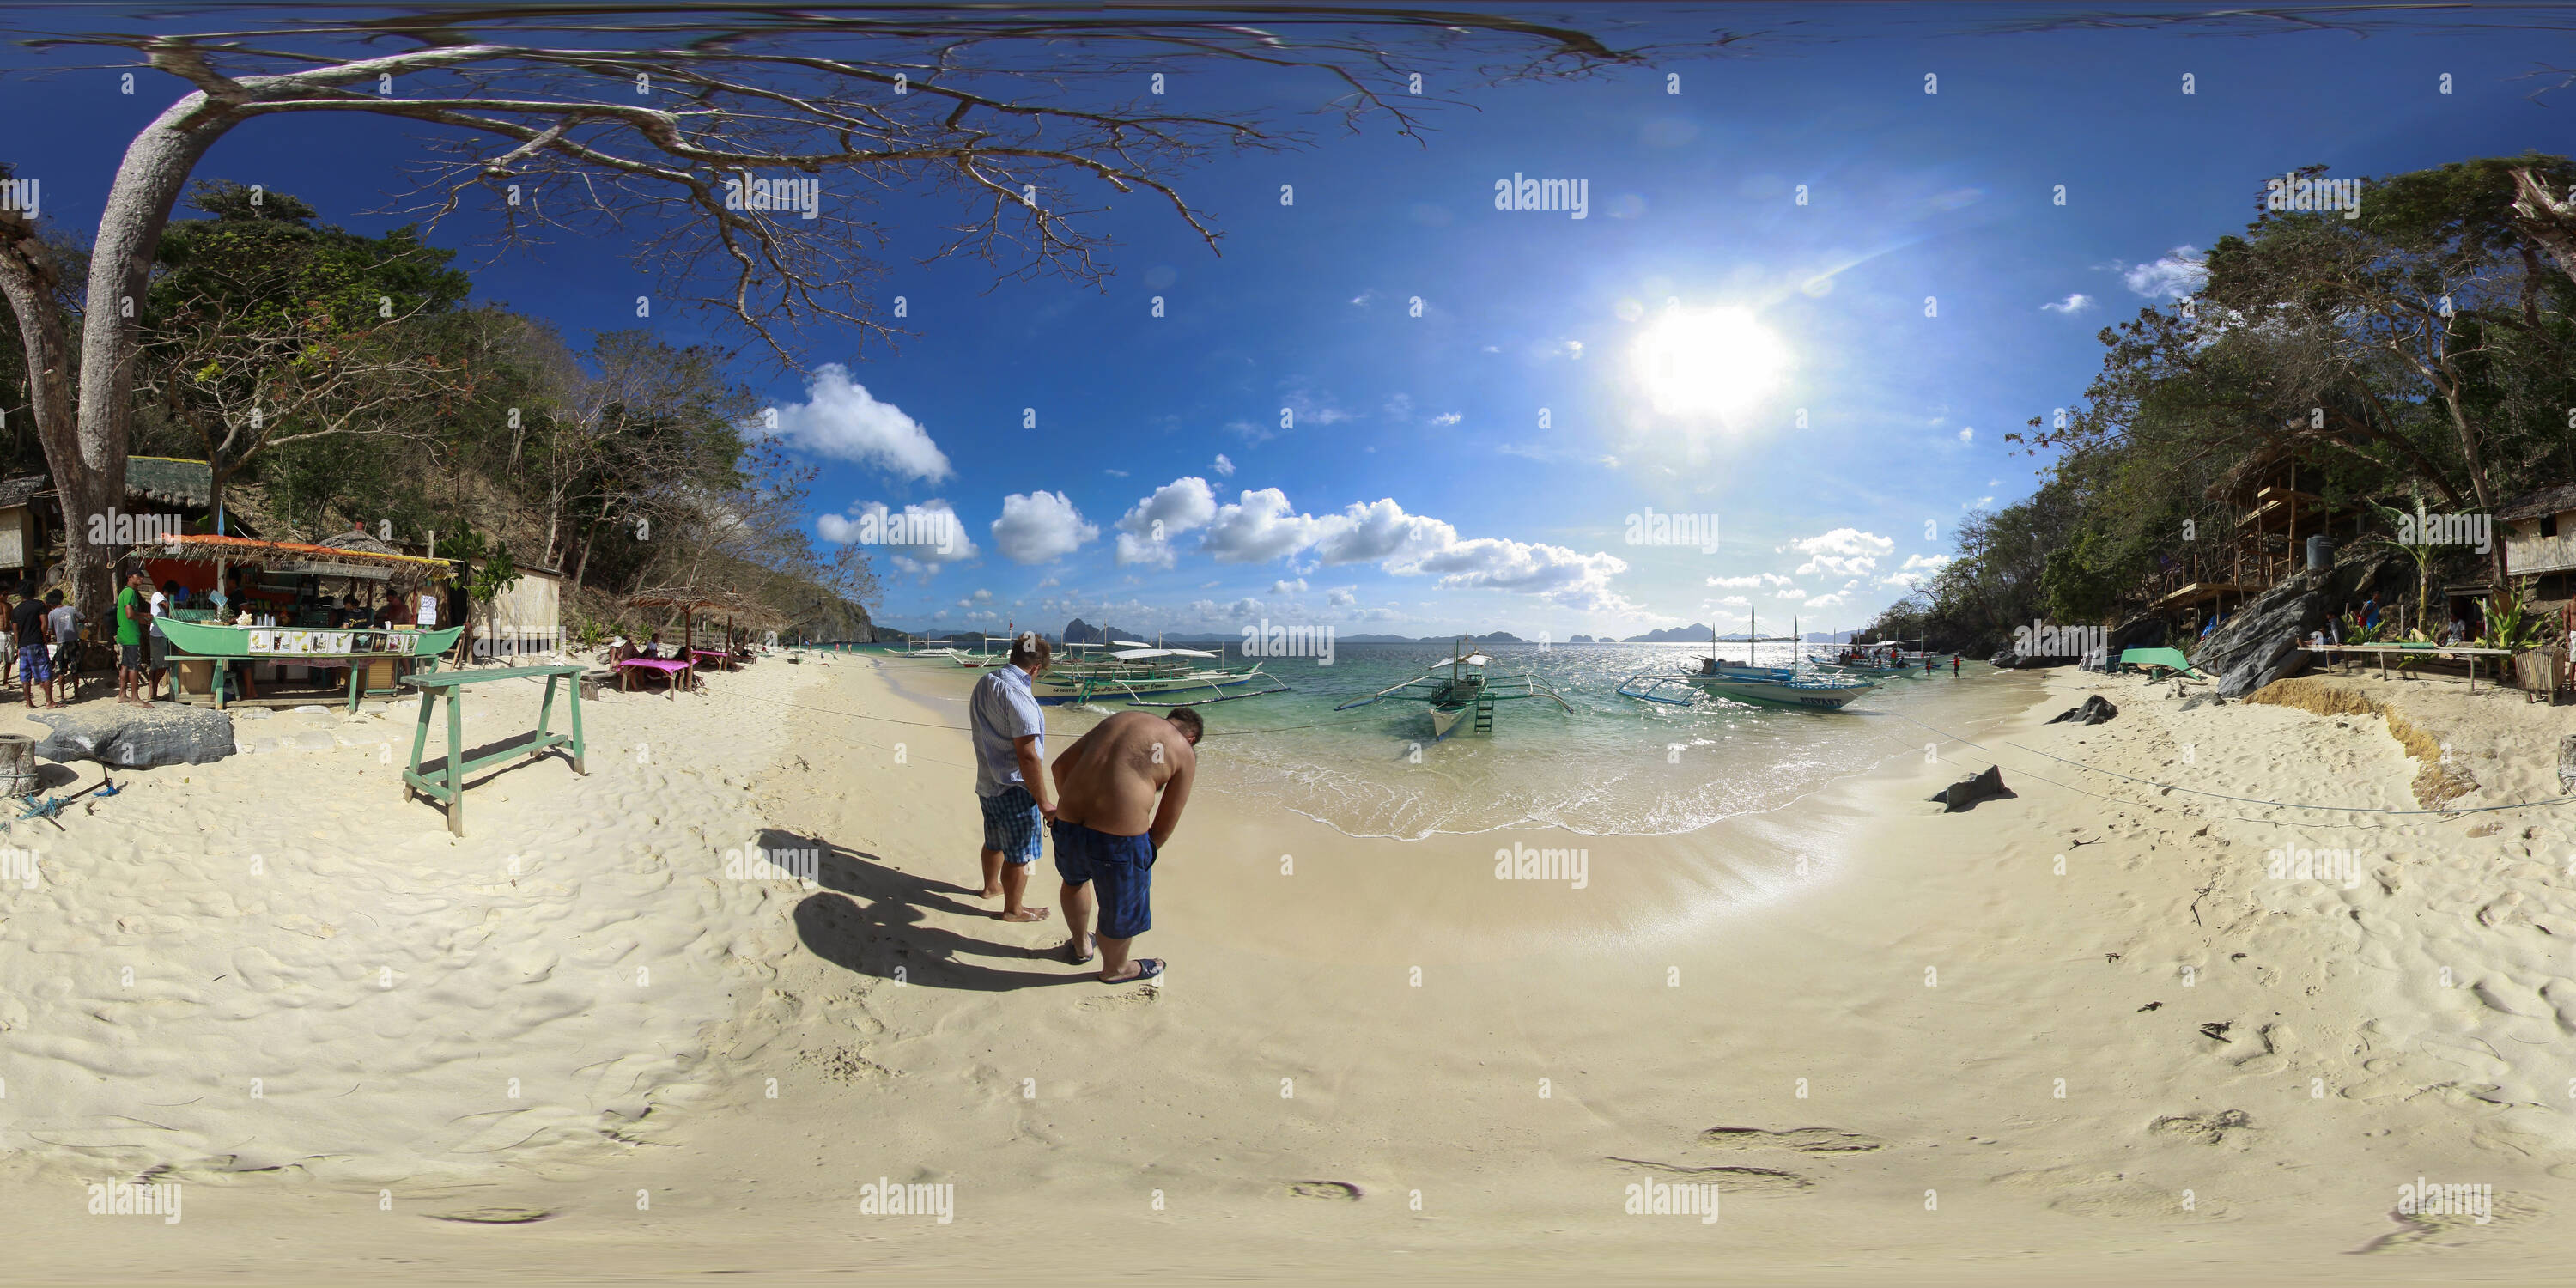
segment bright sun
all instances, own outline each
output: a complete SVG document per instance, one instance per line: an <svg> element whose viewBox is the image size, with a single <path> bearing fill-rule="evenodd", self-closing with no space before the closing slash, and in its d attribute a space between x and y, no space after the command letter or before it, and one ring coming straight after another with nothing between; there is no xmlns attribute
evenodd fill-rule
<svg viewBox="0 0 2576 1288"><path fill-rule="evenodd" d="M1638 378L1658 412L1670 415L1713 414L1723 417L1739 413L1779 389L1793 362L1787 346L1747 310L1736 308L1693 310L1675 308L1664 312L1649 325L1634 350Z"/></svg>

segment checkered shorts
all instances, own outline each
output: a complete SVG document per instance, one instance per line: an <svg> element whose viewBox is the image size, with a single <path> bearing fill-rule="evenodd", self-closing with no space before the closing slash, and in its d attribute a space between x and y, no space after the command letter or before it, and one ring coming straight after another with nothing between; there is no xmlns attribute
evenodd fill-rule
<svg viewBox="0 0 2576 1288"><path fill-rule="evenodd" d="M979 796L984 828L983 849L999 851L1011 863L1032 863L1041 855L1042 814L1033 795L1022 785L1010 784L995 796Z"/></svg>
<svg viewBox="0 0 2576 1288"><path fill-rule="evenodd" d="M23 684L38 684L49 682L53 678L47 651L42 644L22 647L19 651L19 661Z"/></svg>

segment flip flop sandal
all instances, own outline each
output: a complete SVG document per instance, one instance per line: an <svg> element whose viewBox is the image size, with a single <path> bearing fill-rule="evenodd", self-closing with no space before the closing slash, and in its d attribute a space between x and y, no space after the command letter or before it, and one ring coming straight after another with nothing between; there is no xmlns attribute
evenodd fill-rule
<svg viewBox="0 0 2576 1288"><path fill-rule="evenodd" d="M1160 959L1137 959L1138 974L1113 981L1104 981L1112 984L1121 985L1146 981L1159 977L1164 971L1166 963Z"/></svg>
<svg viewBox="0 0 2576 1288"><path fill-rule="evenodd" d="M1078 939L1069 939L1065 947L1067 960L1072 964L1083 965L1094 960L1094 954L1080 949Z"/></svg>

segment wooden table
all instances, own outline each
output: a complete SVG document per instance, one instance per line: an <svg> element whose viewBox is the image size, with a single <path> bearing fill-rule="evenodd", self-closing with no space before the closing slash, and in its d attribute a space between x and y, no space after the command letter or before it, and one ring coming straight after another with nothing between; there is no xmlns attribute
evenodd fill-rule
<svg viewBox="0 0 2576 1288"><path fill-rule="evenodd" d="M630 658L617 663L621 684L621 691L631 691L631 681L636 670L653 670L663 672L669 681L671 693L685 687L693 688L695 683L690 663L673 660Z"/></svg>
<svg viewBox="0 0 2576 1288"><path fill-rule="evenodd" d="M2383 680L2388 676L2389 657L2427 656L2444 657L2458 655L2467 657L2469 671L2468 680L2470 691L2475 692L2477 657L2482 656L2511 657L2513 650L2463 646L2412 646L2365 644L2330 644L2326 645L2302 645L2312 652L2378 655Z"/></svg>
<svg viewBox="0 0 2576 1288"><path fill-rule="evenodd" d="M580 695L577 677L587 668L576 664L516 668L466 670L404 676L398 682L421 690L422 700L410 765L402 774L403 799L407 804L417 792L445 804L451 834L464 836L462 796L468 774L507 759L537 756L552 748L568 746L574 771L586 775L586 752L582 728ZM546 690L534 736L523 744L479 758L466 760L462 734L462 689L473 684L545 676ZM436 701L443 695L447 700L447 748L443 778L434 779L420 770ZM569 678L576 682L569 686L570 735L547 731L558 685Z"/></svg>
<svg viewBox="0 0 2576 1288"><path fill-rule="evenodd" d="M212 663L209 680L213 708L219 711L234 703L267 706L312 705L318 695L308 694L268 699L226 697L227 664L269 662L287 665L302 665L318 669L343 668L349 670L346 709L355 713L365 692L395 692L399 690L372 690L361 687L366 673L375 660L414 661L434 668L438 658L388 652L336 654L263 654L223 657L170 651L163 659L169 663L205 661ZM187 701L179 692L175 665L170 683L174 700Z"/></svg>
<svg viewBox="0 0 2576 1288"><path fill-rule="evenodd" d="M726 651L694 648L690 650L693 659L713 659L720 668L729 671L736 669L732 655Z"/></svg>

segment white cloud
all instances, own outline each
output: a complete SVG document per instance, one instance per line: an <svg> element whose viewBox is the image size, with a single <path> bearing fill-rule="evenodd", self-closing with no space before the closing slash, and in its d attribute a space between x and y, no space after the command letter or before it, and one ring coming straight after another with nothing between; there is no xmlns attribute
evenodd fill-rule
<svg viewBox="0 0 2576 1288"><path fill-rule="evenodd" d="M2206 283L2208 274L2204 253L2193 246L2185 245L2174 248L2152 263L2129 266L2115 265L2121 271L2125 285L2133 292L2147 298L2182 298L2196 294Z"/></svg>
<svg viewBox="0 0 2576 1288"><path fill-rule="evenodd" d="M2080 293L2071 293L2062 302L2046 303L2040 306L2044 310L2069 315L2079 314L2093 306L2094 300L2088 295Z"/></svg>
<svg viewBox="0 0 2576 1288"><path fill-rule="evenodd" d="M1880 581L1881 586L1915 589L1927 584L1936 577L1943 568L1954 560L1954 555L1908 555L1901 567Z"/></svg>
<svg viewBox="0 0 2576 1288"><path fill-rule="evenodd" d="M1122 566L1134 564L1165 568L1173 567L1175 558L1169 539L1207 524L1216 512L1213 490L1205 479L1185 475L1137 502L1116 525L1118 529L1116 560Z"/></svg>
<svg viewBox="0 0 2576 1288"><path fill-rule="evenodd" d="M1758 587L1767 584L1773 587L1786 587L1791 585L1792 578L1775 574L1758 574L1734 577L1711 577L1705 579L1706 585L1713 588L1728 588L1741 589Z"/></svg>
<svg viewBox="0 0 2576 1288"><path fill-rule="evenodd" d="M1103 473L1111 477L1122 478L1130 477L1130 472L1128 471L1104 467Z"/></svg>
<svg viewBox="0 0 2576 1288"><path fill-rule="evenodd" d="M1785 549L1794 549L1807 555L1809 560L1794 571L1799 575L1821 573L1844 576L1864 574L1874 570L1877 557L1892 552L1894 542L1890 539L1844 526L1818 536L1793 542Z"/></svg>
<svg viewBox="0 0 2576 1288"><path fill-rule="evenodd" d="M1437 414L1431 418L1430 423L1435 426L1449 426L1457 424L1463 419L1462 414L1453 412Z"/></svg>
<svg viewBox="0 0 2576 1288"><path fill-rule="evenodd" d="M1236 467L1227 455L1220 453L1214 459L1213 468L1220 477L1230 477L1235 473Z"/></svg>
<svg viewBox="0 0 2576 1288"><path fill-rule="evenodd" d="M1792 587L1779 590L1775 592L1775 597L1783 600L1796 601L1805 599L1808 595L1804 590Z"/></svg>
<svg viewBox="0 0 2576 1288"><path fill-rule="evenodd" d="M1314 542L1318 523L1311 516L1292 514L1285 494L1275 487L1243 492L1239 500L1218 508L1202 540L1202 548L1221 563L1261 563L1288 556Z"/></svg>
<svg viewBox="0 0 2576 1288"><path fill-rule="evenodd" d="M1807 602L1806 607L1810 610L1838 607L1847 602L1846 596L1840 593L1835 593L1817 597Z"/></svg>
<svg viewBox="0 0 2576 1288"><path fill-rule="evenodd" d="M881 502L868 502L848 514L821 514L815 521L817 533L824 541L838 545L857 542L888 547L897 566L907 572L919 571L923 566L957 562L981 553L946 500L936 498L920 504L907 504L898 515Z"/></svg>
<svg viewBox="0 0 2576 1288"><path fill-rule="evenodd" d="M1974 432L1973 427L1963 427L1957 436L1962 443L1968 443L1973 441Z"/></svg>
<svg viewBox="0 0 2576 1288"><path fill-rule="evenodd" d="M1316 553L1325 565L1384 561L1395 565L1409 562L1455 543L1456 531L1452 525L1431 517L1407 514L1397 502L1384 498L1366 505L1351 503L1341 515L1329 516L1317 523L1319 535Z"/></svg>
<svg viewBox="0 0 2576 1288"><path fill-rule="evenodd" d="M973 603L988 603L992 601L993 596L990 590L980 588L970 597Z"/></svg>
<svg viewBox="0 0 2576 1288"><path fill-rule="evenodd" d="M1355 587L1342 587L1330 589L1327 595L1328 603L1335 607L1348 608L1356 605Z"/></svg>
<svg viewBox="0 0 2576 1288"><path fill-rule="evenodd" d="M990 527L997 548L1006 556L1022 564L1044 563L1066 555L1099 535L1099 528L1085 521L1066 495L1041 490L1026 494L1012 494L1005 497L1001 516Z"/></svg>
<svg viewBox="0 0 2576 1288"><path fill-rule="evenodd" d="M1415 570L1439 575L1443 588L1487 587L1544 596L1568 607L1593 611L1626 611L1634 606L1607 588L1608 578L1627 569L1626 561L1606 553L1580 554L1565 547L1492 538L1480 538L1454 544L1421 560Z"/></svg>
<svg viewBox="0 0 2576 1288"><path fill-rule="evenodd" d="M1309 587L1303 577L1291 580L1276 580L1267 592L1274 596L1286 595L1305 592Z"/></svg>
<svg viewBox="0 0 2576 1288"><path fill-rule="evenodd" d="M1985 496L1972 501L1963 503L1963 511L1969 511L1981 510L1991 506L1995 498L1991 496Z"/></svg>
<svg viewBox="0 0 2576 1288"><path fill-rule="evenodd" d="M808 379L808 402L777 408L777 436L805 451L874 466L897 476L939 482L954 473L950 463L923 428L894 405L878 401L850 378L846 368L837 363L818 367Z"/></svg>

